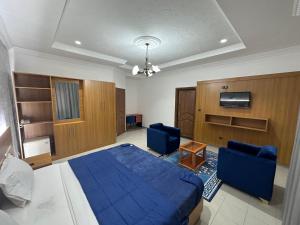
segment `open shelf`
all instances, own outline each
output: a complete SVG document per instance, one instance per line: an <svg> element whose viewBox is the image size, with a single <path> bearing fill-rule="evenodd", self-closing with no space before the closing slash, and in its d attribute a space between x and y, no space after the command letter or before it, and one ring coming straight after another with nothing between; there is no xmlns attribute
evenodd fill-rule
<svg viewBox="0 0 300 225"><path fill-rule="evenodd" d="M28 87L37 88L50 88L50 77L48 76L37 75L33 74L19 73L15 73L14 76L15 86L18 87L25 87L30 88Z"/></svg>
<svg viewBox="0 0 300 225"><path fill-rule="evenodd" d="M20 132L22 141L34 138L46 136L50 137L51 149L52 154L55 153L54 141L52 105L50 76L44 76L35 74L21 73L14 73L15 96L16 96L18 119L19 121L24 120L28 120L31 122L27 124L20 125ZM24 152L21 156L24 157Z"/></svg>
<svg viewBox="0 0 300 225"><path fill-rule="evenodd" d="M35 89L27 88L16 88L16 95L17 101L21 102L32 101L51 101L51 90L49 89L39 89L33 88Z"/></svg>
<svg viewBox="0 0 300 225"><path fill-rule="evenodd" d="M31 125L25 125L24 128L24 137L25 139L29 139L37 137L48 136L53 136L53 124L51 123L36 123L36 124L29 126Z"/></svg>
<svg viewBox="0 0 300 225"><path fill-rule="evenodd" d="M208 123L213 124L230 125L231 121L231 117L226 116L218 115L205 114L205 122Z"/></svg>
<svg viewBox="0 0 300 225"><path fill-rule="evenodd" d="M268 128L268 119L259 118L245 117L231 116L219 115L209 114L205 114L205 123L217 125L230 127L244 129L250 130L263 132L267 132Z"/></svg>

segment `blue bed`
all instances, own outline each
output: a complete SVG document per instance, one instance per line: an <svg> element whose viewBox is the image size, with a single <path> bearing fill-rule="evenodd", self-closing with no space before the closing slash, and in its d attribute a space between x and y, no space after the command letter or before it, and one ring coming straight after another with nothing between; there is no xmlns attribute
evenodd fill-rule
<svg viewBox="0 0 300 225"><path fill-rule="evenodd" d="M127 144L109 149L70 160L69 163L80 183L94 213L100 225L184 225L188 224L189 215L198 204L200 202L203 190L203 182L199 178L189 171L162 160L144 151L133 145Z"/></svg>

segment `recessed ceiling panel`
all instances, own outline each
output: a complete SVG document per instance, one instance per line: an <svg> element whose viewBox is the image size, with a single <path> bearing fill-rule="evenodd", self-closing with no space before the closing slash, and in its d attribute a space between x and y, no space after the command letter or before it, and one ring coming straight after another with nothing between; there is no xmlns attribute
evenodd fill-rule
<svg viewBox="0 0 300 225"><path fill-rule="evenodd" d="M98 0L70 0L67 4L54 41L67 45L75 46L75 40L80 40L82 44L79 47L87 50L127 60L129 64L140 64L144 62L144 57L145 53L143 49L136 47L133 43L138 36L147 35L155 36L161 40L161 45L157 48L150 50L150 61L155 64L165 64L173 61L180 62L180 59L203 54L210 56L207 52L213 53L216 55L226 53L216 50L232 46L243 45L238 35L233 28L218 5L215 0L190 0L186 1L180 0ZM222 45L219 41L224 38L229 40ZM238 50L234 47L231 51Z"/></svg>

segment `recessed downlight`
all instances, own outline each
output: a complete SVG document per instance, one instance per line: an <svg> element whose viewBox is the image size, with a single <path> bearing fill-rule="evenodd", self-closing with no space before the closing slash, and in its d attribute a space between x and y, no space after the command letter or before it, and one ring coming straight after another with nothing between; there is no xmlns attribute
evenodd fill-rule
<svg viewBox="0 0 300 225"><path fill-rule="evenodd" d="M225 38L223 39L221 39L220 42L221 44L225 44L228 40Z"/></svg>
<svg viewBox="0 0 300 225"><path fill-rule="evenodd" d="M81 41L77 40L76 39L75 44L80 45L82 44Z"/></svg>

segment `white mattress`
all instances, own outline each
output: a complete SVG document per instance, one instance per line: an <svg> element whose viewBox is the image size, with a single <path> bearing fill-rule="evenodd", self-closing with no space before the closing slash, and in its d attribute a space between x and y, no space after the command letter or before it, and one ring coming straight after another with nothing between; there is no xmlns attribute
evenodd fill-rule
<svg viewBox="0 0 300 225"><path fill-rule="evenodd" d="M2 208L16 220L21 225L99 225L93 213L82 189L75 175L67 162L59 164L46 167L35 171L34 176L34 183L32 201L25 206L25 208L19 208L15 207L11 204L5 204Z"/></svg>

